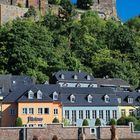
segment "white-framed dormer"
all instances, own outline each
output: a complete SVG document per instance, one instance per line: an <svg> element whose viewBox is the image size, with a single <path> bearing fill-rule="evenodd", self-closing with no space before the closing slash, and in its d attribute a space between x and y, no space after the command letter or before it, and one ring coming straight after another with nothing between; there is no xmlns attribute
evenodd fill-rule
<svg viewBox="0 0 140 140"><path fill-rule="evenodd" d="M118 99L118 103L121 104L122 100L119 96Z"/></svg>
<svg viewBox="0 0 140 140"><path fill-rule="evenodd" d="M61 74L60 77L61 79L65 79L65 78L64 74Z"/></svg>
<svg viewBox="0 0 140 140"><path fill-rule="evenodd" d="M111 102L110 101L110 99L109 95L105 95L104 97L104 101L107 103Z"/></svg>
<svg viewBox="0 0 140 140"><path fill-rule="evenodd" d="M76 100L76 99L74 95L73 94L70 96L70 100L73 104Z"/></svg>
<svg viewBox="0 0 140 140"><path fill-rule="evenodd" d="M53 92L53 98L54 102L56 100L58 100L58 94L55 90L55 92Z"/></svg>
<svg viewBox="0 0 140 140"><path fill-rule="evenodd" d="M34 92L31 90L29 90L28 93L28 99L34 99Z"/></svg>
<svg viewBox="0 0 140 140"><path fill-rule="evenodd" d="M76 74L73 76L74 80L77 80L78 78L78 76Z"/></svg>
<svg viewBox="0 0 140 140"><path fill-rule="evenodd" d="M37 92L37 99L42 99L43 95L43 94L39 89Z"/></svg>
<svg viewBox="0 0 140 140"><path fill-rule="evenodd" d="M131 97L128 97L127 100L129 104L133 104L133 100L135 100Z"/></svg>
<svg viewBox="0 0 140 140"><path fill-rule="evenodd" d="M91 103L92 103L93 99L93 97L89 94L87 97L88 102Z"/></svg>
<svg viewBox="0 0 140 140"><path fill-rule="evenodd" d="M91 80L91 76L89 75L87 75L86 78L87 80Z"/></svg>

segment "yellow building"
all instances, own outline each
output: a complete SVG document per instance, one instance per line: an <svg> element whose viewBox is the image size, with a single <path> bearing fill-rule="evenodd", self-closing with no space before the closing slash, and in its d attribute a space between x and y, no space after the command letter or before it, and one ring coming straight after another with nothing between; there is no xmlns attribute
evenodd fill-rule
<svg viewBox="0 0 140 140"><path fill-rule="evenodd" d="M24 126L33 127L39 127L46 126L46 124L48 124L52 123L54 118L57 118L61 123L62 119L62 105L60 100L59 102L59 95L55 89L57 86L38 85L34 85L33 87L27 90L28 85L26 88L23 88L19 90L21 91L16 90L17 92L14 91L5 98L2 105L2 119L1 126L4 127L15 126L16 124L16 120L19 116L22 120L22 122Z"/></svg>

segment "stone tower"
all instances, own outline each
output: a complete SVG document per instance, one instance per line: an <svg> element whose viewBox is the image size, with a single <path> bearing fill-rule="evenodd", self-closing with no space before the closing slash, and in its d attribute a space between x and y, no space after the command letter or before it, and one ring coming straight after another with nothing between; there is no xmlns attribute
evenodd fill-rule
<svg viewBox="0 0 140 140"><path fill-rule="evenodd" d="M116 8L116 0L94 0L94 5L93 3L92 9L98 12L100 14L98 15L104 18L117 17Z"/></svg>

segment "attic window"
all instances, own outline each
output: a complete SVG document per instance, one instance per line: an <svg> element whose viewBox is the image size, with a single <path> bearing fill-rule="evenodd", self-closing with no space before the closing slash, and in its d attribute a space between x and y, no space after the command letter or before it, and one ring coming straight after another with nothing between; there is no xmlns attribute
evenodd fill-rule
<svg viewBox="0 0 140 140"><path fill-rule="evenodd" d="M37 99L42 99L42 95L43 95L41 91L39 90L38 89L37 95Z"/></svg>
<svg viewBox="0 0 140 140"><path fill-rule="evenodd" d="M121 104L121 98L118 98L118 103Z"/></svg>
<svg viewBox="0 0 140 140"><path fill-rule="evenodd" d="M74 75L74 79L77 80L78 78L78 76L76 75Z"/></svg>
<svg viewBox="0 0 140 140"><path fill-rule="evenodd" d="M65 78L63 73L62 75L61 73L60 78L63 79Z"/></svg>
<svg viewBox="0 0 140 140"><path fill-rule="evenodd" d="M73 104L75 101L75 96L73 95L70 96L70 100Z"/></svg>
<svg viewBox="0 0 140 140"><path fill-rule="evenodd" d="M87 75L87 80L91 80L91 79L90 75Z"/></svg>
<svg viewBox="0 0 140 140"><path fill-rule="evenodd" d="M133 103L133 98L128 97L130 98L128 98L128 103L131 103L129 104Z"/></svg>
<svg viewBox="0 0 140 140"><path fill-rule="evenodd" d="M90 95L88 95L88 102L91 103L92 103L93 97Z"/></svg>
<svg viewBox="0 0 140 140"><path fill-rule="evenodd" d="M55 92L53 94L53 100L58 100L58 94L59 93Z"/></svg>
<svg viewBox="0 0 140 140"><path fill-rule="evenodd" d="M30 90L28 93L28 99L34 99L34 92Z"/></svg>
<svg viewBox="0 0 140 140"><path fill-rule="evenodd" d="M110 97L107 95L105 95L104 98L105 102L108 103L110 102Z"/></svg>

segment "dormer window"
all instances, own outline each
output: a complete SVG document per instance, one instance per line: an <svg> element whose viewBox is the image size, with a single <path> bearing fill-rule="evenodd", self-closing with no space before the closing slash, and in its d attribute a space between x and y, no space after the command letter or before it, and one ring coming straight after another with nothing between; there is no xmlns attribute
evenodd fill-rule
<svg viewBox="0 0 140 140"><path fill-rule="evenodd" d="M118 103L121 104L121 98L118 98Z"/></svg>
<svg viewBox="0 0 140 140"><path fill-rule="evenodd" d="M76 75L74 75L74 79L77 80L78 78L78 76Z"/></svg>
<svg viewBox="0 0 140 140"><path fill-rule="evenodd" d="M42 99L42 95L43 95L41 91L39 90L37 93L37 99Z"/></svg>
<svg viewBox="0 0 140 140"><path fill-rule="evenodd" d="M91 80L91 79L90 75L87 75L87 80Z"/></svg>
<svg viewBox="0 0 140 140"><path fill-rule="evenodd" d="M63 79L65 78L63 73L62 75L61 73L60 78Z"/></svg>
<svg viewBox="0 0 140 140"><path fill-rule="evenodd" d="M131 103L129 104L133 103L133 98L128 97L128 103Z"/></svg>
<svg viewBox="0 0 140 140"><path fill-rule="evenodd" d="M76 83L76 87L81 87L81 84L79 82L77 85Z"/></svg>
<svg viewBox="0 0 140 140"><path fill-rule="evenodd" d="M107 95L105 95L104 98L105 102L108 103L110 102L110 97Z"/></svg>
<svg viewBox="0 0 140 140"><path fill-rule="evenodd" d="M53 100L58 100L58 94L59 93L55 92L53 94Z"/></svg>
<svg viewBox="0 0 140 140"><path fill-rule="evenodd" d="M73 104L75 101L75 96L73 95L70 96L70 100Z"/></svg>
<svg viewBox="0 0 140 140"><path fill-rule="evenodd" d="M90 95L88 95L88 102L91 103L92 103L93 97Z"/></svg>
<svg viewBox="0 0 140 140"><path fill-rule="evenodd" d="M28 99L34 99L34 92L30 90L28 93Z"/></svg>

